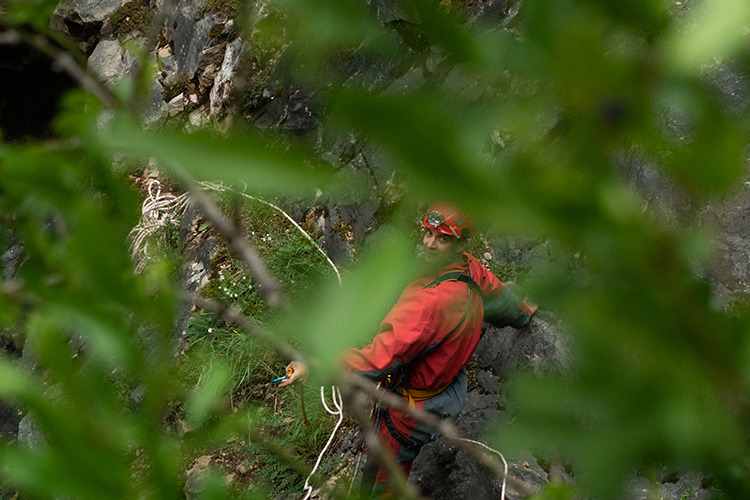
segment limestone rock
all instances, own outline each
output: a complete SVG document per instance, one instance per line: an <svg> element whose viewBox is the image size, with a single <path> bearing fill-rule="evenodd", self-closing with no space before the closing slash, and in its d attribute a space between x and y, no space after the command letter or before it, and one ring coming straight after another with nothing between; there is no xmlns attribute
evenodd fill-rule
<svg viewBox="0 0 750 500"><path fill-rule="evenodd" d="M205 4L205 0L186 0L179 3L175 18L168 24L167 37L173 41L177 73L187 75L190 79L196 74L203 51L211 45L212 39L209 33L214 25L219 24L223 19L219 16L212 14L201 16L201 10Z"/></svg>
<svg viewBox="0 0 750 500"><path fill-rule="evenodd" d="M237 39L232 42L227 44L222 64L220 70L216 73L211 90L209 104L210 102L210 114L213 116L220 115L225 111L227 102L230 98L233 86L232 85L233 78L239 65L240 57L243 45L241 39Z"/></svg>
<svg viewBox="0 0 750 500"><path fill-rule="evenodd" d="M58 10L59 14L67 18L76 18L84 23L99 22L103 22L115 11L130 0L69 0L68 2L64 2Z"/></svg>
<svg viewBox="0 0 750 500"><path fill-rule="evenodd" d="M529 368L535 371L554 370L560 371L572 363L567 338L561 326L551 316L539 312L528 327L518 330L508 327L500 329L489 326L481 339L476 351L476 357L480 370L488 370L501 377L506 376L515 371Z"/></svg>
<svg viewBox="0 0 750 500"><path fill-rule="evenodd" d="M131 76L136 67L136 60L133 54L128 51L116 40L102 40L96 47L93 52L88 61L89 66L100 78L105 85L115 85L118 80L126 77Z"/></svg>
<svg viewBox="0 0 750 500"><path fill-rule="evenodd" d="M33 415L34 414L27 414L20 420L18 430L18 441L23 444L32 449L38 449L46 445L46 440L42 431Z"/></svg>

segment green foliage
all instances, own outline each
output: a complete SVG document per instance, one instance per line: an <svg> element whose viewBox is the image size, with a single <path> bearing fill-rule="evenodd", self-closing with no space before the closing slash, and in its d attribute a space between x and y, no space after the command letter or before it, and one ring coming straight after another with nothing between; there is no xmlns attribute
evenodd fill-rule
<svg viewBox="0 0 750 500"><path fill-rule="evenodd" d="M290 300L295 300L316 287L318 282L331 274L332 269L318 248L277 209L261 201L236 193L222 196L222 206L228 216L241 222L246 237L254 246ZM228 248L221 248L212 263L215 270L215 276L203 291L206 296L221 302L232 304L249 316L263 321L270 311L258 291L257 284L247 272L246 268Z"/></svg>
<svg viewBox="0 0 750 500"><path fill-rule="evenodd" d="M56 0L9 0L4 3L5 12L3 14L8 26L18 26L29 25L42 32L46 32L49 26L48 22L52 15L58 3Z"/></svg>
<svg viewBox="0 0 750 500"><path fill-rule="evenodd" d="M177 488L178 476L170 463L180 445L161 430L163 402L176 386L171 381L170 350L166 341L170 331L172 300L167 281L158 275L149 276L150 291L146 286L146 277L135 277L124 242L140 202L121 175L113 173L101 159L75 147L52 150L35 146L4 146L2 153L4 176L2 210L14 214L14 229L23 241L28 265L22 265L17 276L24 281L15 299L34 306L14 325L25 330L27 352L45 371L30 374L3 359L2 397L30 409L46 438L47 446L33 449L4 445L0 451L3 463L13 466L2 471L7 482L36 496L49 497L62 494L83 498L102 496L129 497L141 488L162 492L168 498ZM129 413L119 390L121 379L129 379L146 388L139 414ZM128 471L136 450L150 467L133 482ZM153 301L153 293L160 293L159 301ZM112 467L113 459L125 467ZM36 480L44 475L50 482ZM75 480L88 475L89 481Z"/></svg>
<svg viewBox="0 0 750 500"><path fill-rule="evenodd" d="M553 454L572 464L582 494L617 499L628 473L655 462L697 468L713 476L727 499L750 496L746 423L750 417L750 340L746 307L727 312L716 308L709 287L695 271L708 264L714 247L710 236L689 213L654 218L620 169L623 156L637 151L684 191L692 208L708 205L742 180L749 125L742 113L729 113L705 77L716 64L731 64L747 79L747 54L741 28L747 25L750 9L743 0L708 2L678 16L662 1L537 0L522 3L520 20L511 31L465 22L435 1L409 0L401 4L421 45L410 50L373 16L366 2L286 0L268 28L267 62L283 51L289 76L316 93L326 113L320 117L327 134L358 134L385 153L402 172L408 195L400 208L407 214L427 200L446 197L461 203L502 237L533 230L533 237L553 241L561 258L528 273L524 285L538 303L558 315L571 333L576 365L565 375L522 375L510 385L515 422L495 433L496 448ZM296 393L266 385L287 361L217 316L195 315L187 333L194 347L183 362L173 354L175 299L170 262L158 262L137 276L124 245L139 213L139 200L125 175L110 167L111 157L138 162L152 157L180 183L195 179L247 186L254 195L310 200L341 188L305 137L278 137L239 127L226 133L141 130L136 113L123 104L104 114L89 95L75 94L58 120L60 141L0 145L0 215L24 243L25 259L13 287L2 286L0 300L7 326L22 334L40 370L28 372L9 359L0 361L0 396L32 411L49 445L30 449L11 442L0 445L1 479L25 496L37 498L182 498L184 464L195 454L243 436L235 447L258 459L257 449L245 437L249 428L263 439L265 480L279 483L296 464L268 442L281 443L309 463L325 436L319 405L307 404L313 424L308 432L282 418L298 411ZM366 340L408 279L409 229L390 228L372 237L342 285L319 279L325 266L313 260L315 250L266 209L258 207L256 216L238 219L246 228L267 220L247 233L293 301L280 317L267 310L227 251L221 254L208 296L237 304L318 361L312 382L333 380L340 350ZM397 68L428 53L441 61L402 91L379 92L338 72L344 55L364 55L371 64ZM2 24L45 33L55 2L8 2ZM285 413L257 418L250 402L274 397ZM236 492L209 477L205 498L235 498ZM569 490L553 486L540 498L567 498ZM670 120L686 120L684 135L672 132ZM175 421L184 419L188 431L181 435ZM294 44L285 47L286 33L294 33ZM132 404L135 388L144 398Z"/></svg>
<svg viewBox="0 0 750 500"><path fill-rule="evenodd" d="M107 152L118 151L135 163L146 158L153 158L172 172L178 181L183 181L189 176L198 181L230 180L229 185L251 185L254 194L270 195L278 192L280 182L286 186L284 196L308 196L314 193L315 187L329 183L331 172L314 159L308 159L300 148L294 145L285 147L260 134L249 135L242 131L231 131L226 135L208 131L198 131L188 135L174 131L142 130L132 116L116 113L107 127L101 130L93 128L83 131L86 137L96 141L96 146Z"/></svg>
<svg viewBox="0 0 750 500"><path fill-rule="evenodd" d="M682 500L688 500L692 499L695 492L694 491L692 487L682 494L681 499Z"/></svg>
<svg viewBox="0 0 750 500"><path fill-rule="evenodd" d="M256 429L262 439L275 439L281 449L291 450L311 461L326 440L332 422L324 417L314 386L292 390L280 390L269 382L283 373L287 360L281 358L276 351L247 332L227 323L221 316L209 313L196 313L191 316L187 331L188 361L180 365L180 378L190 385L216 387L216 370L224 371L226 388L223 394L206 392L198 407L204 407L202 411L191 410L191 402L187 402L188 423L194 414L213 415L210 404L227 397L223 404L236 409L258 409L257 420L263 423ZM221 205L228 216L242 222L242 227L290 299L302 298L325 276L331 274L332 269L310 241L274 208L262 202L230 192L219 196ZM236 466L229 457L247 457L241 465L245 471L243 481L254 494L274 494L302 488L304 477L286 456L280 456L262 444L241 441L222 451L228 470ZM275 315L263 301L257 290L258 285L228 249L222 248L213 261L214 277L200 293L213 300L231 304L256 320L268 321ZM298 391L307 392L307 403L304 414L312 423L305 426ZM274 408L271 412L264 410L263 405Z"/></svg>
<svg viewBox="0 0 750 500"><path fill-rule="evenodd" d="M251 84L245 94L243 100L243 105L242 107L246 112L251 113L260 106L263 97L264 91L268 83L268 76L260 76L256 81Z"/></svg>
<svg viewBox="0 0 750 500"><path fill-rule="evenodd" d="M216 316L207 314L193 315L188 331L188 338L193 352L190 357L191 362L184 365L185 378L196 383L205 377L206 373L215 362L225 363L229 366L232 378L229 383L229 393L233 403L236 398L239 405L249 401L263 402L261 397L267 389L267 383L283 371L284 363L272 349L261 344L247 333L225 324L224 320Z"/></svg>
<svg viewBox="0 0 750 500"><path fill-rule="evenodd" d="M319 287L315 294L306 296L294 310L280 318L274 329L291 340L298 343L316 365L311 383L315 385L328 385L332 377L338 375L338 359L342 350L352 346L362 346L372 337L373 325L378 325L416 270L413 266L403 266L413 257L405 231L382 235L382 240L365 251L359 257L357 267L346 275L343 286L332 279ZM383 273L388 269L397 269L402 272Z"/></svg>

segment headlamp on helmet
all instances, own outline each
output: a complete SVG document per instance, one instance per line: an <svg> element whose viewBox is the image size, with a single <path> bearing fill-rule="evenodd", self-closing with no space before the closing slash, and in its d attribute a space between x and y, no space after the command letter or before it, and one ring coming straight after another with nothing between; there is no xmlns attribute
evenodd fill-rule
<svg viewBox="0 0 750 500"><path fill-rule="evenodd" d="M448 205L438 203L431 205L423 217L422 225L427 228L440 233L454 236L457 238L467 238L473 234L474 230L474 226L473 221L466 217L457 209Z"/></svg>

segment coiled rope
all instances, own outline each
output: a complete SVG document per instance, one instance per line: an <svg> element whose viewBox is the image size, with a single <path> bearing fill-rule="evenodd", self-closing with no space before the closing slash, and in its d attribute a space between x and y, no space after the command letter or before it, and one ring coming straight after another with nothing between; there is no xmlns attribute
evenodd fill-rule
<svg viewBox="0 0 750 500"><path fill-rule="evenodd" d="M142 271L148 262L148 238L169 223L176 223L179 217L183 214L188 202L188 196L184 193L178 196L168 193L162 194L160 180L152 179L148 186L148 196L144 200L141 207L141 217L139 222L130 232L129 237L131 241L130 250L136 261L136 272Z"/></svg>

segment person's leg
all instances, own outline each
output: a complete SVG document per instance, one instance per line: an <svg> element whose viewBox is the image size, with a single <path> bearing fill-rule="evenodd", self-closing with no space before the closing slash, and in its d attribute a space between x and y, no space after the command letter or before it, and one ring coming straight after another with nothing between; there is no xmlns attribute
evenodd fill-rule
<svg viewBox="0 0 750 500"><path fill-rule="evenodd" d="M414 443L407 435L401 434L409 431L409 427L417 423L396 411L382 410L389 412L387 418L384 412L378 431L378 439L385 452L395 460L396 466L403 472L404 479L408 477L413 461L416 457L421 447L421 443ZM360 497L374 499L389 498L392 494L391 489L388 484L389 479L387 470L376 458L372 453L368 453L368 457L363 470L363 476L360 488ZM395 419L398 424L393 423Z"/></svg>
<svg viewBox="0 0 750 500"><path fill-rule="evenodd" d="M380 442L395 460L408 479L412 464L423 445L435 438L434 430L421 423L394 409L382 408L378 433ZM466 395L468 378L465 369L462 369L449 387L436 396L427 400L415 402L417 407L440 418L455 420L463 407ZM364 493L361 498L372 498L376 499L387 498L387 475L385 469L379 465L373 456L368 456L368 461L365 468L369 468L369 472L363 472L363 486L361 492L371 492L371 497ZM368 482L365 484L365 476Z"/></svg>
<svg viewBox="0 0 750 500"><path fill-rule="evenodd" d="M375 457L372 453L367 452L366 456L367 456L365 464L362 471L362 479L359 490L359 498L362 500L373 498L376 482L376 478L380 469L380 465ZM382 491L378 493L382 496Z"/></svg>

